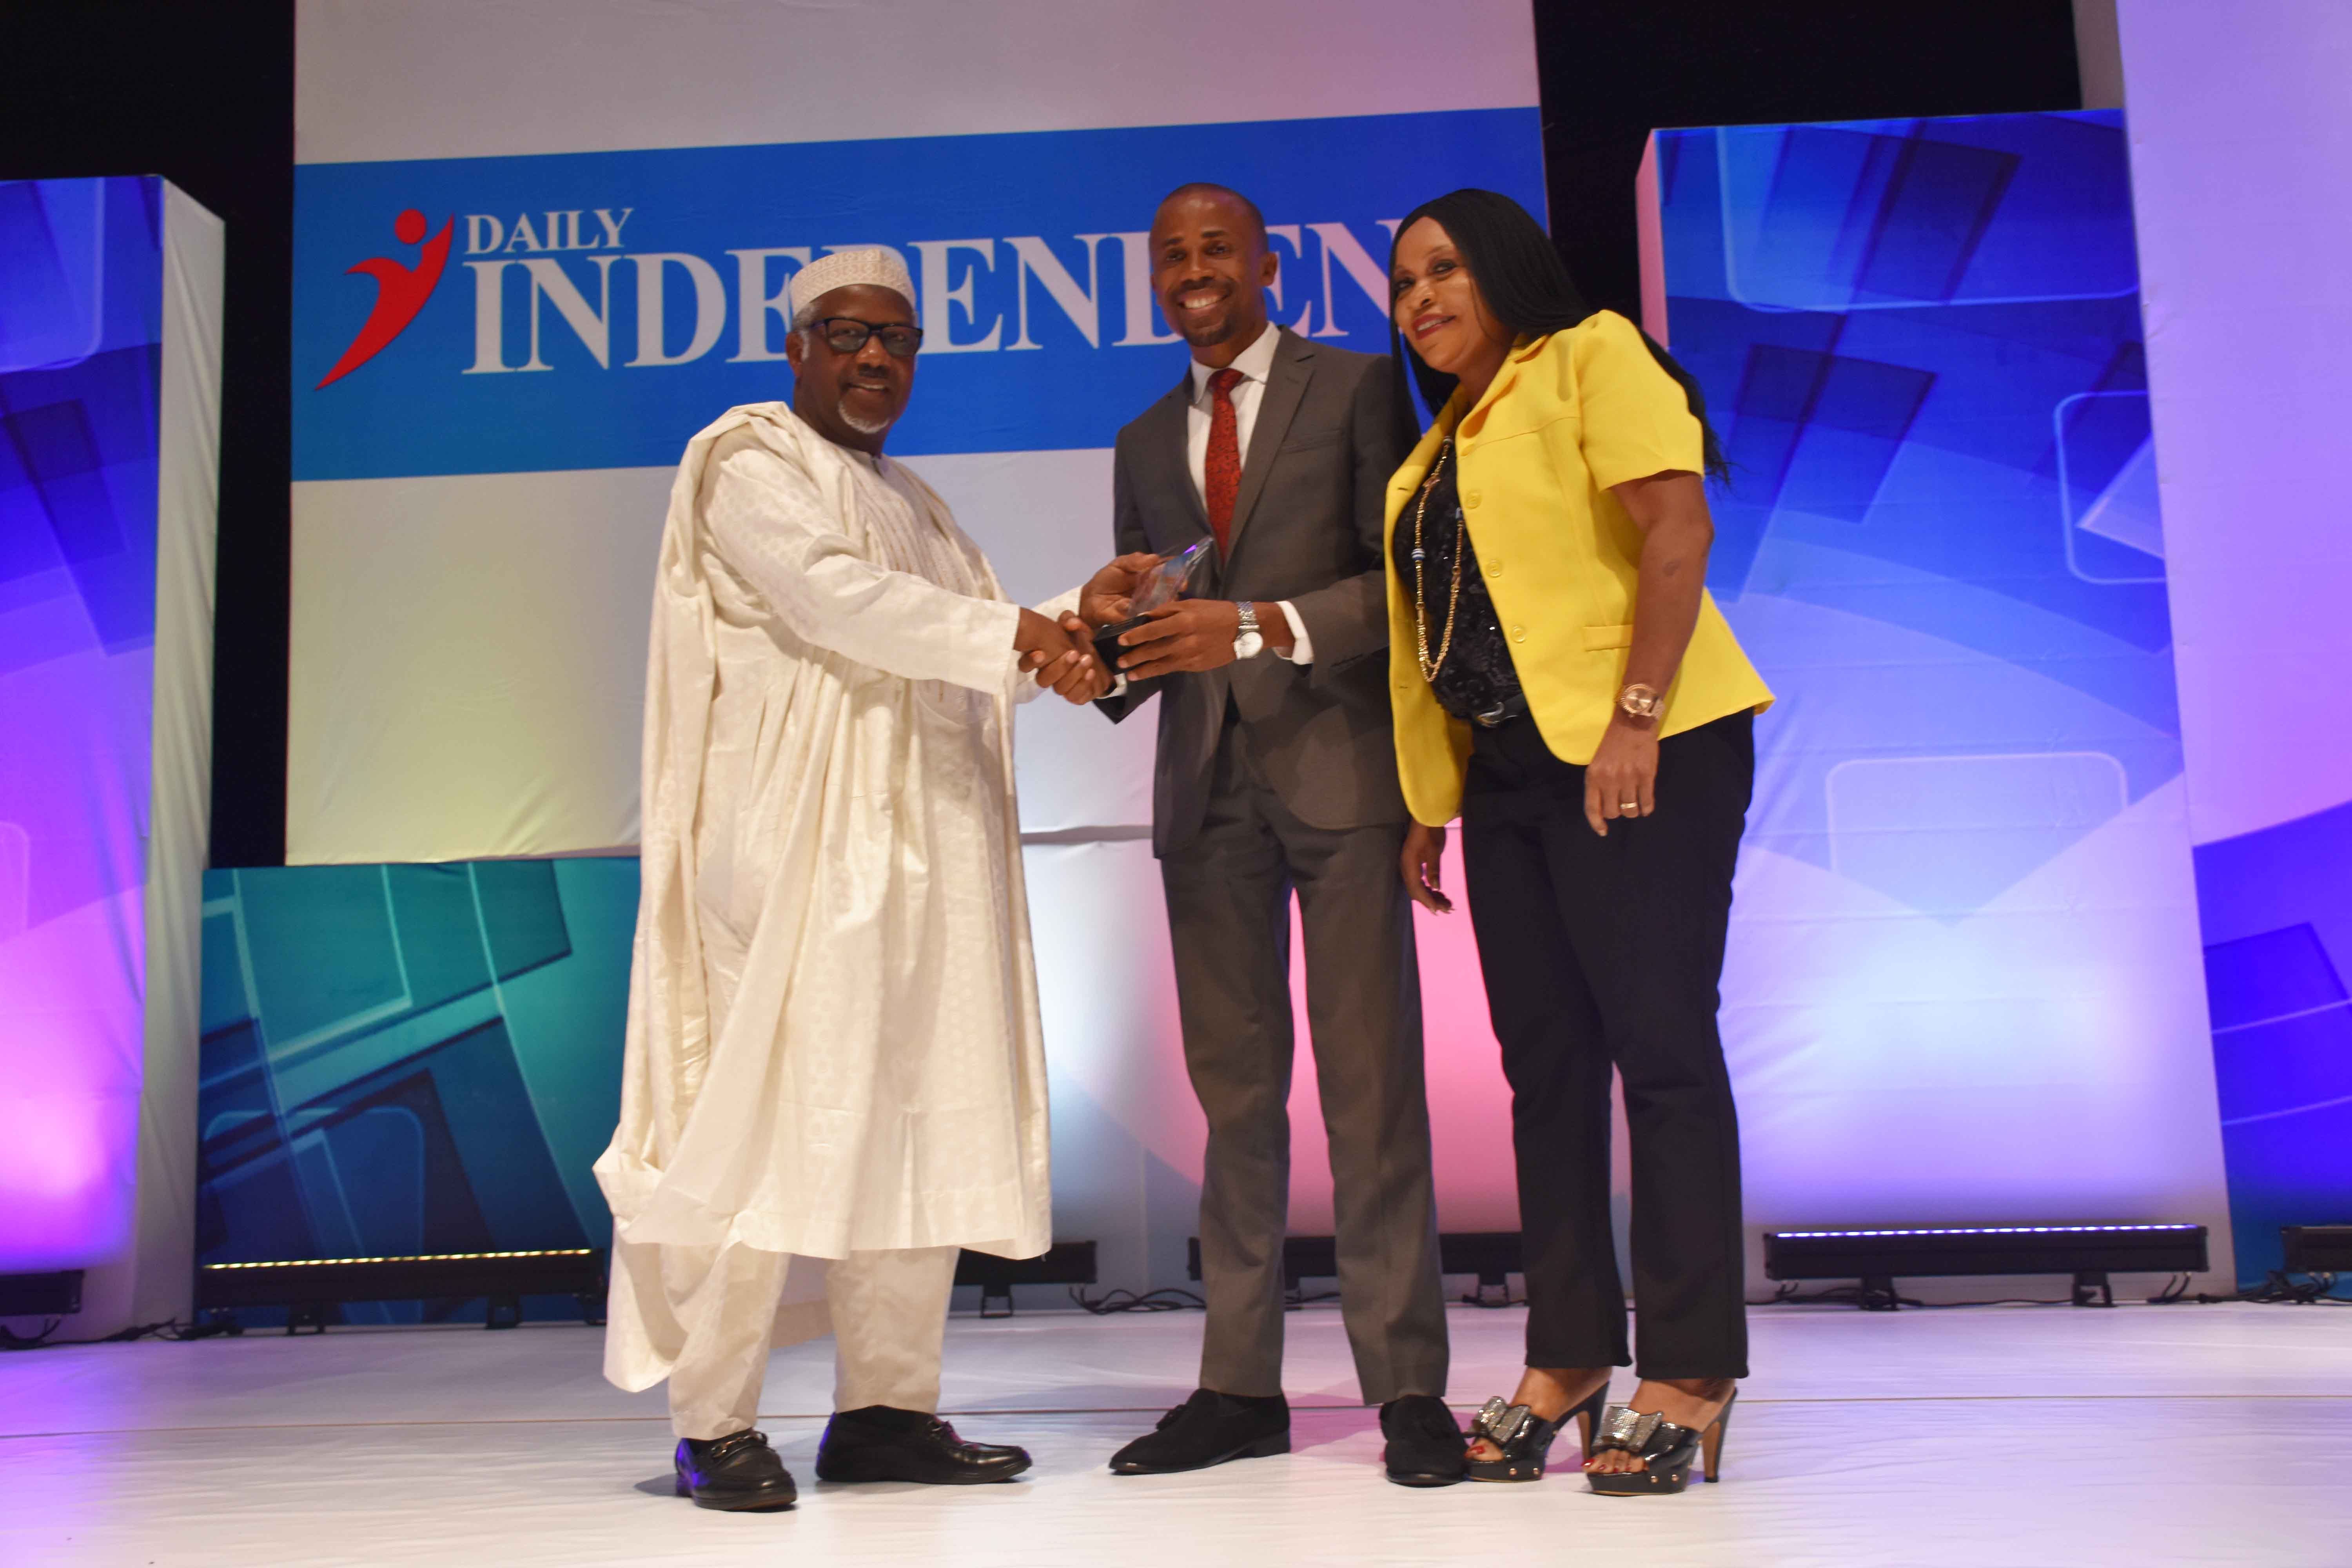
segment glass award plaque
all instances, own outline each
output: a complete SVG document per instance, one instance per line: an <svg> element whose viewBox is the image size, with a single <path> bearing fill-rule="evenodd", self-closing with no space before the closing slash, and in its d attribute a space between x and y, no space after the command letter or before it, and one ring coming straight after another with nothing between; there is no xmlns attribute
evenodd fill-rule
<svg viewBox="0 0 2352 1568"><path fill-rule="evenodd" d="M1120 654L1137 651L1132 647L1123 647L1117 642L1119 636L1143 624L1152 610L1186 595L1205 570L1214 552L1213 538L1205 535L1181 552L1166 558L1146 574L1130 600L1129 617L1097 630L1093 637L1097 653L1115 677L1118 673Z"/></svg>

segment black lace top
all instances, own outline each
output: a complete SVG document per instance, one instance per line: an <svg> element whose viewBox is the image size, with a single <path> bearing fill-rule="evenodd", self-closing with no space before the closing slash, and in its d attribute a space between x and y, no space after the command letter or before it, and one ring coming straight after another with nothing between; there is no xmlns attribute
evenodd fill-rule
<svg viewBox="0 0 2352 1568"><path fill-rule="evenodd" d="M1462 515L1451 439L1439 451L1444 469L1424 507L1418 492L1398 518L1393 538L1394 566L1409 601L1415 588L1415 516L1420 515L1422 616L1430 660L1435 661L1445 640L1450 613L1454 619L1450 646L1431 683L1433 695L1447 711L1465 720L1493 710L1518 695L1522 688ZM1462 557L1460 594L1449 613L1457 542Z"/></svg>

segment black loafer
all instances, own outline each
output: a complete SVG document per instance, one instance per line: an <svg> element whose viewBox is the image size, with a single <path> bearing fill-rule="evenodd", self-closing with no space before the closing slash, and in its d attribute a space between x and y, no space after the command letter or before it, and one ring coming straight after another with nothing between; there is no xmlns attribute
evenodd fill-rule
<svg viewBox="0 0 2352 1568"><path fill-rule="evenodd" d="M677 1494L690 1497L698 1507L728 1510L777 1510L793 1507L796 1497L795 1483L761 1431L746 1430L709 1440L681 1439L674 1455Z"/></svg>
<svg viewBox="0 0 2352 1568"><path fill-rule="evenodd" d="M1454 1417L1443 1400L1432 1395L1413 1394L1392 1399L1381 1406L1380 1424L1386 1441L1383 1457L1388 1480L1410 1487L1438 1487L1454 1484L1465 1479L1466 1443Z"/></svg>
<svg viewBox="0 0 2352 1568"><path fill-rule="evenodd" d="M900 1481L930 1484L984 1484L1009 1480L1031 1467L1031 1456L1017 1447L978 1444L961 1441L951 1426L932 1414L874 1405L834 1415L819 1446L815 1469L818 1479L829 1482Z"/></svg>
<svg viewBox="0 0 2352 1568"><path fill-rule="evenodd" d="M1153 1432L1125 1446L1109 1460L1110 1470L1120 1475L1161 1474L1194 1470L1234 1459L1286 1454L1290 1448L1288 1407L1285 1396L1234 1396L1201 1388L1162 1418Z"/></svg>

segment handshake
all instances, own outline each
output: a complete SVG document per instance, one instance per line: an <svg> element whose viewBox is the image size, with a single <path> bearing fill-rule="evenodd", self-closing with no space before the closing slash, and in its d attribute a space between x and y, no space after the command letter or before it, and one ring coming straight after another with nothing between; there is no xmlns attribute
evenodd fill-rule
<svg viewBox="0 0 2352 1568"><path fill-rule="evenodd" d="M1139 681L1181 671L1210 669L1233 660L1239 621L1238 605L1222 601L1176 598L1204 548L1199 546L1171 560L1149 552L1122 555L1103 567L1081 588L1077 608L1056 619L1023 608L1014 640L1023 670L1075 705L1093 701L1108 692L1118 676Z"/></svg>

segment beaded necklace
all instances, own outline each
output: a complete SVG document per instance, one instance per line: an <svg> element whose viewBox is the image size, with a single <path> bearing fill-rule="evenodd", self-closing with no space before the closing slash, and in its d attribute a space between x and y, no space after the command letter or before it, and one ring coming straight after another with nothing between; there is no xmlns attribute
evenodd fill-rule
<svg viewBox="0 0 2352 1568"><path fill-rule="evenodd" d="M1463 572L1465 521L1460 509L1456 508L1454 549L1446 617L1434 662L1429 655L1427 613L1423 584L1426 552L1423 547L1423 523L1428 502L1441 479L1454 445L1450 437L1443 444L1422 489L1414 516L1412 557L1414 570L1414 611L1418 662L1424 679L1433 682L1448 656L1458 613Z"/></svg>

